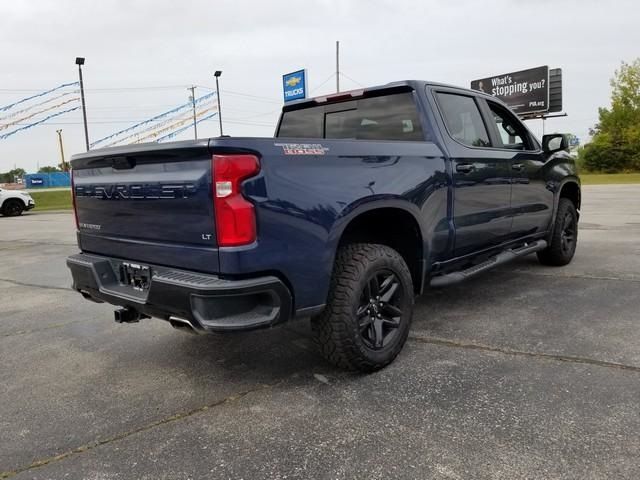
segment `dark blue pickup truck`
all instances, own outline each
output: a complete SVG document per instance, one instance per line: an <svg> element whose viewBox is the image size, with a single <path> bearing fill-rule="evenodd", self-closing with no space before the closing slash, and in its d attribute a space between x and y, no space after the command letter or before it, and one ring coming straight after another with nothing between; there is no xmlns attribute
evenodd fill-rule
<svg viewBox="0 0 640 480"><path fill-rule="evenodd" d="M146 144L97 150L72 157L73 189L80 253L67 258L75 289L88 299L117 305L116 321L129 323L151 316L167 320L175 327L202 333L267 328L298 317L310 317L322 354L336 365L370 372L392 362L407 339L415 297L428 288L447 286L534 251L544 265L566 265L575 253L581 195L579 179L563 135L546 135L541 144L502 102L480 92L421 81L404 81L285 104L275 138L218 138L162 144Z"/></svg>

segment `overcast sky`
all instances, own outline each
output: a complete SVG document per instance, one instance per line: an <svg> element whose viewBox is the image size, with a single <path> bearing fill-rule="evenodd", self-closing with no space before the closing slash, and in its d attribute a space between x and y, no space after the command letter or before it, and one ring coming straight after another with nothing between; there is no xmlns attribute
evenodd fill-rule
<svg viewBox="0 0 640 480"><path fill-rule="evenodd" d="M0 107L38 91L77 80L75 56L86 56L84 71L91 142L187 101L187 85L199 85L197 96L207 94L214 85L213 70L221 69L222 108L225 134L272 136L281 103L281 74L302 68L308 69L310 89L315 96L335 90L335 78L325 83L335 70L335 40L341 41L341 88L346 89L404 79L425 79L469 87L470 80L542 65L563 68L565 118L547 121L547 131L573 132L585 140L589 129L597 120L597 108L609 104L609 80L622 60L629 61L640 55L640 3L636 0L556 0L426 1L396 0L206 1L67 1L2 1L0 7ZM63 129L66 154L84 151L80 109L0 141L0 172L18 166L30 171L59 162L56 129ZM200 136L215 136L219 132L216 118L199 125ZM531 121L530 128L540 136L541 121ZM192 138L191 129L177 139Z"/></svg>

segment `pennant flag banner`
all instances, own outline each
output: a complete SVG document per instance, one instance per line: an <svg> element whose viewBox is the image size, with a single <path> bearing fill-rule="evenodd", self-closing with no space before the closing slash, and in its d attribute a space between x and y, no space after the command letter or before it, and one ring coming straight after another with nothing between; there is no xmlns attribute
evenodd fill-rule
<svg viewBox="0 0 640 480"><path fill-rule="evenodd" d="M0 135L0 140L3 140L21 131L29 129L35 126L45 122L50 119L59 116L76 110L80 108L79 106L62 111L51 114L46 117L31 124L22 127L4 134Z"/></svg>
<svg viewBox="0 0 640 480"><path fill-rule="evenodd" d="M147 133L161 128L173 122L177 121L178 118L186 117L192 119L192 115L191 111L186 111L177 116L173 116L152 125L143 128L107 144L108 145L103 145L103 148L109 147L114 145L121 144L135 137L137 139L128 143L139 143L138 139L139 139L141 135L147 134Z"/></svg>
<svg viewBox="0 0 640 480"><path fill-rule="evenodd" d="M10 109L17 105L28 101L51 93L66 87L79 85L79 82L72 82L70 83L62 84L54 88L29 97L24 98L18 101L0 108L0 111L5 111Z"/></svg>
<svg viewBox="0 0 640 480"><path fill-rule="evenodd" d="M38 115L55 109L67 104L80 101L80 98L73 98L62 102L48 107L29 114L29 115L16 119L11 122L4 124L0 124L0 131L9 128L9 127L20 123L24 121L34 117Z"/></svg>
<svg viewBox="0 0 640 480"><path fill-rule="evenodd" d="M194 116L190 115L175 122L138 139L134 143L142 143L156 137L161 134L179 127L183 125L188 122L193 123L193 117ZM196 118L215 109L215 107L210 107L196 113Z"/></svg>
<svg viewBox="0 0 640 480"><path fill-rule="evenodd" d="M80 90L75 90L71 91L68 91L61 94L48 99L37 103L30 106L13 112L5 116L0 118L0 122L3 122L26 112L34 108L47 104L51 102L72 94L78 94Z"/></svg>
<svg viewBox="0 0 640 480"><path fill-rule="evenodd" d="M138 123L130 127L124 129L102 138L90 144L91 148L105 141L116 137L128 132L130 132L140 127L151 123L190 107L194 107L191 101L170 110ZM203 96L195 100L195 104L197 105L210 99L215 95L215 91L211 93ZM119 141L109 144L119 143Z"/></svg>
<svg viewBox="0 0 640 480"><path fill-rule="evenodd" d="M193 125L188 125L155 140L159 143L170 139L176 136L189 128ZM216 116L219 112L215 112L207 116L197 119L196 124L198 124L203 121L210 119Z"/></svg>

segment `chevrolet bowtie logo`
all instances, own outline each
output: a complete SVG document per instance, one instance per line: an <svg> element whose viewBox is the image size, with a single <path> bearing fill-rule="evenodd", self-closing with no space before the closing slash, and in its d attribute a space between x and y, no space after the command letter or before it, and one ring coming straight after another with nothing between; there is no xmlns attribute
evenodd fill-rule
<svg viewBox="0 0 640 480"><path fill-rule="evenodd" d="M301 77L297 76L293 77L292 77L286 80L286 85L290 87L294 87L301 82Z"/></svg>

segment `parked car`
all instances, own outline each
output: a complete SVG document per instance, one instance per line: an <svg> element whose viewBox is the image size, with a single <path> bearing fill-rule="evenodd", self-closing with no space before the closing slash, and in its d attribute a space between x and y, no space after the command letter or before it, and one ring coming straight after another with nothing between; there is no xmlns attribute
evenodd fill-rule
<svg viewBox="0 0 640 480"><path fill-rule="evenodd" d="M144 144L90 151L73 157L74 198L80 253L67 259L75 289L88 299L116 304L115 320L129 323L151 315L169 321L173 326L203 333L233 331L269 327L297 318L309 316L321 351L328 360L341 367L371 371L391 363L407 340L416 295L429 288L449 286L521 256L537 252L541 264L560 266L572 261L576 247L581 196L580 183L564 135L547 135L540 143L504 103L480 92L424 81L405 81L294 102L284 105L275 138L218 138L162 144Z"/></svg>
<svg viewBox="0 0 640 480"><path fill-rule="evenodd" d="M32 210L35 206L35 202L28 192L17 190L0 189L0 213L5 216L19 216L25 211Z"/></svg>

